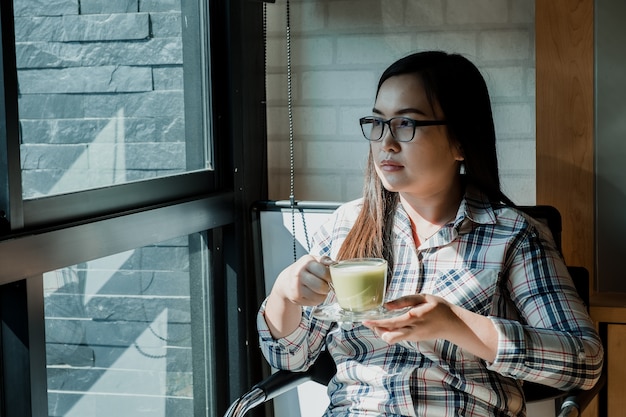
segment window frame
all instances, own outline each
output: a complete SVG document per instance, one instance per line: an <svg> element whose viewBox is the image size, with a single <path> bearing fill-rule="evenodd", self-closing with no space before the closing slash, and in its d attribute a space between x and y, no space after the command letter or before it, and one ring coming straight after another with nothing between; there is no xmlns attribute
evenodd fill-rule
<svg viewBox="0 0 626 417"><path fill-rule="evenodd" d="M213 142L214 171L191 172L179 175L23 201L19 149L19 120L17 112L17 76L12 2L0 3L0 125L0 207L7 221L0 223L0 299L13 301L0 307L0 415L8 417L43 417L48 416L42 281L45 272L191 233L207 232L210 256L206 261L212 279L201 284L208 299L192 308L211 317L209 334L225 334L225 344L214 339L203 341L208 353L194 353L194 361L214 361L216 372L208 376L207 366L194 377L194 416L221 415L232 401L261 376L260 354L249 341L256 337L255 318L258 305L256 285L253 279L254 266L250 223L252 202L267 199L267 178L262 20L262 1L200 0L209 16L208 56L199 58L213 63L210 70L198 77L213 86L203 123L210 125Z"/></svg>
<svg viewBox="0 0 626 417"><path fill-rule="evenodd" d="M85 190L30 199L23 199L20 163L20 130L17 109L18 85L13 14L13 2L2 7L2 47L3 87L2 93L4 108L0 117L7 130L3 137L7 160L0 162L0 167L8 165L9 185L0 190L0 203L7 200L12 206L4 209L10 229L14 232L61 224L71 219L92 217L184 198L204 193L219 191L224 185L219 182L216 173L221 161L214 161L220 157L213 150L214 124L220 120L212 115L211 54L207 49L211 40L208 10L210 5L200 0L193 2L182 2L181 16L185 19L187 29L182 31L183 43L183 58L186 67L199 71L187 71L184 76L185 92L185 121L187 138L195 137L200 139L187 142L187 158L207 158L208 169L191 171L179 174ZM202 34L201 39L196 39L196 33ZM202 143L208 146L197 146Z"/></svg>

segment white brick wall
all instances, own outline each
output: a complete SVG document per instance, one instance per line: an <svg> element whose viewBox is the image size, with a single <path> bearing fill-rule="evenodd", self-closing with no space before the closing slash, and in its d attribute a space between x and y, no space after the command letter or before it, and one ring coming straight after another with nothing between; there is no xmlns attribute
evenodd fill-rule
<svg viewBox="0 0 626 417"><path fill-rule="evenodd" d="M370 113L379 76L391 62L409 53L420 50L439 49L463 54L479 66L487 81L492 99L497 134L501 179L505 192L518 204L535 204L535 107L534 0L290 0L292 89L294 131L295 197L300 200L323 200L346 201L360 196L368 145L361 136L357 119ZM286 0L276 0L275 4L267 4L267 63L269 195L273 199L288 199L290 194L286 59Z"/></svg>

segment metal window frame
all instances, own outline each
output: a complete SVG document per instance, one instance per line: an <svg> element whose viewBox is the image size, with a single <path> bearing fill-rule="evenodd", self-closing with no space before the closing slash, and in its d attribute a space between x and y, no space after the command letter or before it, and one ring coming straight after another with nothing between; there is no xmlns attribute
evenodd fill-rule
<svg viewBox="0 0 626 417"><path fill-rule="evenodd" d="M254 201L267 199L267 177L262 29L262 2L235 0L202 0L201 8L210 17L208 38L204 40L210 48L210 54L199 59L215 64L200 76L213 87L211 100L202 111L206 128L209 116L213 143L214 170L187 173L182 175L26 201L22 201L17 104L17 80L12 1L0 3L0 82L0 208L8 222L0 222L0 299L6 301L0 307L0 417L43 417L48 415L42 277L44 272L199 231L208 237L210 257L197 264L210 273L210 280L194 282L207 298L192 297L192 314L207 322L209 328L202 338L194 337L194 370L204 365L194 376L194 417L222 415L230 402L261 375L258 350L254 349L256 303L254 279L246 280L254 272L250 233L250 208ZM216 334L225 335L224 343L216 343ZM207 368L209 361L216 365L213 373Z"/></svg>

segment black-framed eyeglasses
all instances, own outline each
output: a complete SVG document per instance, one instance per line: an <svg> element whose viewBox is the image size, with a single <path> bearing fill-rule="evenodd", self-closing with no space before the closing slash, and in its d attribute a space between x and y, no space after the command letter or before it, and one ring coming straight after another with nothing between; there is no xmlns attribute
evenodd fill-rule
<svg viewBox="0 0 626 417"><path fill-rule="evenodd" d="M416 120L406 117L396 117L386 120L379 117L370 116L360 118L359 120L363 135L369 141L380 141L384 135L385 125L388 125L394 139L400 142L409 142L414 138L416 127L440 125L445 125L447 121L441 120Z"/></svg>

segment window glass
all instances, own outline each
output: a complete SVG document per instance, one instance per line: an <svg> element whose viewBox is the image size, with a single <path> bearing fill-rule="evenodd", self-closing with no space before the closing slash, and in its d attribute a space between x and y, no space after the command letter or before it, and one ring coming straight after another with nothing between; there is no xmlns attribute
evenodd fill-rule
<svg viewBox="0 0 626 417"><path fill-rule="evenodd" d="M193 379L205 380L211 376L194 374L208 367L210 374L212 361L205 356L209 325L203 306L207 305L205 292L189 289L202 287L202 283L207 282L206 271L207 254L205 234L196 234L133 250L44 274L45 319L49 417L120 416L178 417L193 416L195 395Z"/></svg>
<svg viewBox="0 0 626 417"><path fill-rule="evenodd" d="M179 0L82 0L29 1L14 0L16 55L18 74L23 198L28 199L101 187L204 169L211 165L207 154L206 129L198 115L206 114L206 84L198 81L207 72L201 59L206 25L192 24L202 20L201 2L183 2Z"/></svg>

